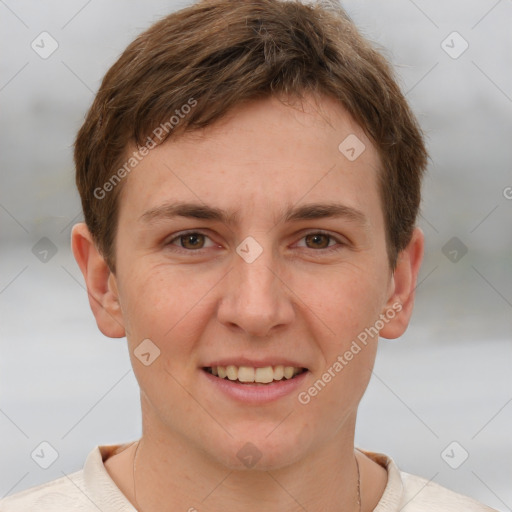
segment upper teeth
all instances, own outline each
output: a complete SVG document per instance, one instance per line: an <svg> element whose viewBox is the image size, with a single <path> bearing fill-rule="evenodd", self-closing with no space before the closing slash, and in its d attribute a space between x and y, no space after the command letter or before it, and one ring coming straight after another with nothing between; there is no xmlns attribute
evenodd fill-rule
<svg viewBox="0 0 512 512"><path fill-rule="evenodd" d="M238 380L242 382L270 383L274 380L289 379L302 371L302 368L280 365L255 368L253 367L242 366L238 367L233 365L227 366L217 366L211 367L211 373L221 378L227 378L230 380Z"/></svg>

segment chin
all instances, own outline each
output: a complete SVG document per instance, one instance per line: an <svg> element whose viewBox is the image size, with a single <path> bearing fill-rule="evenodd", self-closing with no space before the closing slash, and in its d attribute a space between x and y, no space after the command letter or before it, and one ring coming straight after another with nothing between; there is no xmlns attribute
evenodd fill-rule
<svg viewBox="0 0 512 512"><path fill-rule="evenodd" d="M284 429L277 434L278 427L273 433L271 429L261 428L248 430L242 435L235 435L224 443L217 444L212 448L216 453L211 453L221 464L230 470L257 470L264 471L281 469L294 463L305 455L304 450L304 440L299 440L299 435L291 429ZM222 453L218 451L219 447L223 448Z"/></svg>

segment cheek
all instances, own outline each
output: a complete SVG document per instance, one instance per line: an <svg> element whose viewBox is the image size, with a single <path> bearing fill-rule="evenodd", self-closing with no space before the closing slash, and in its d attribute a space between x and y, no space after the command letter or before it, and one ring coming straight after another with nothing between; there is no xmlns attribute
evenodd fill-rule
<svg viewBox="0 0 512 512"><path fill-rule="evenodd" d="M125 298L124 314L129 321L130 330L127 336L132 366L139 385L154 408L162 413L169 408L179 408L185 411L194 405L189 403L185 389L191 389L197 365L196 359L192 356L199 338L199 332L205 327L199 324L203 314L200 299L205 293L189 283L194 282L177 273L161 268L154 268L141 274L132 273L129 282L124 288ZM151 354L144 360L146 353Z"/></svg>
<svg viewBox="0 0 512 512"><path fill-rule="evenodd" d="M186 355L193 350L208 319L209 312L204 309L209 307L205 296L218 280L204 275L198 275L197 270L192 272L183 269L160 266L138 272L134 270L130 274L131 278L125 282L123 290L123 313L128 330L128 340L133 352L143 339L150 339L159 349L164 357L167 366L174 368L177 364L180 354ZM183 357L182 361L194 362L189 358Z"/></svg>
<svg viewBox="0 0 512 512"><path fill-rule="evenodd" d="M177 272L170 273L162 267L143 270L132 269L123 289L124 307L125 316L130 320L137 331L145 328L161 337L170 329L192 308L197 289L197 285L186 284L186 280Z"/></svg>
<svg viewBox="0 0 512 512"><path fill-rule="evenodd" d="M385 299L385 280L369 270L368 266L352 267L347 266L335 271L331 271L322 276L320 274L314 279L308 280L302 284L303 296L307 298L306 303L318 314L318 318L322 320L326 328L325 332L329 333L333 338L343 342L356 336L365 328L373 324L378 317Z"/></svg>
<svg viewBox="0 0 512 512"><path fill-rule="evenodd" d="M308 294L313 300L309 305L316 314L316 322L311 321L309 325L316 325L315 337L322 355L322 365L316 377L323 381L316 386L324 395L325 402L338 406L351 403L356 404L364 392L369 382L376 355L378 336L375 326L383 307L385 280L374 273L369 272L366 265L364 269L355 267L331 274L328 278L311 280L308 284ZM328 390L324 391L323 384Z"/></svg>

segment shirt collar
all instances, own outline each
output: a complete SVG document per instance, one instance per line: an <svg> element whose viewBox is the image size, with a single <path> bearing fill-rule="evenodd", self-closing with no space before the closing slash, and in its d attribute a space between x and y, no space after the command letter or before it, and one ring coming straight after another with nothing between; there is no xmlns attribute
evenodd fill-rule
<svg viewBox="0 0 512 512"><path fill-rule="evenodd" d="M388 474L388 478L387 483L381 498L378 503L373 512L396 512L400 510L400 504L402 500L404 489L401 474L393 459L385 454L358 449L358 450L377 463L386 469Z"/></svg>
<svg viewBox="0 0 512 512"><path fill-rule="evenodd" d="M125 444L107 445L96 446L89 454L85 462L83 470L84 474L84 481L88 492L88 496L95 505L103 512L115 511L118 512L137 512L133 506L117 486L107 471L103 462L108 458L128 447L130 443Z"/></svg>

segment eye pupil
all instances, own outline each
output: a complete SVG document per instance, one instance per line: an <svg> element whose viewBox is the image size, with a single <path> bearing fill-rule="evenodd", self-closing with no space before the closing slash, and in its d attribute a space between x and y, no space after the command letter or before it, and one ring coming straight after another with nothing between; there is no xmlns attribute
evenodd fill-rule
<svg viewBox="0 0 512 512"><path fill-rule="evenodd" d="M191 243L191 248L197 248L198 245L201 245L199 241L199 244L197 243L203 235L199 233L191 233L193 234L188 234L181 237L183 242L185 242L181 244L188 249L187 245L190 241Z"/></svg>
<svg viewBox="0 0 512 512"><path fill-rule="evenodd" d="M330 238L326 235L320 234L312 234L314 235L309 235L305 238L310 240L308 241L314 241L313 243L316 248L320 247L321 248L326 248L328 245L328 238ZM318 241L322 242L321 241L322 237L327 243L322 244L322 243L318 244Z"/></svg>

